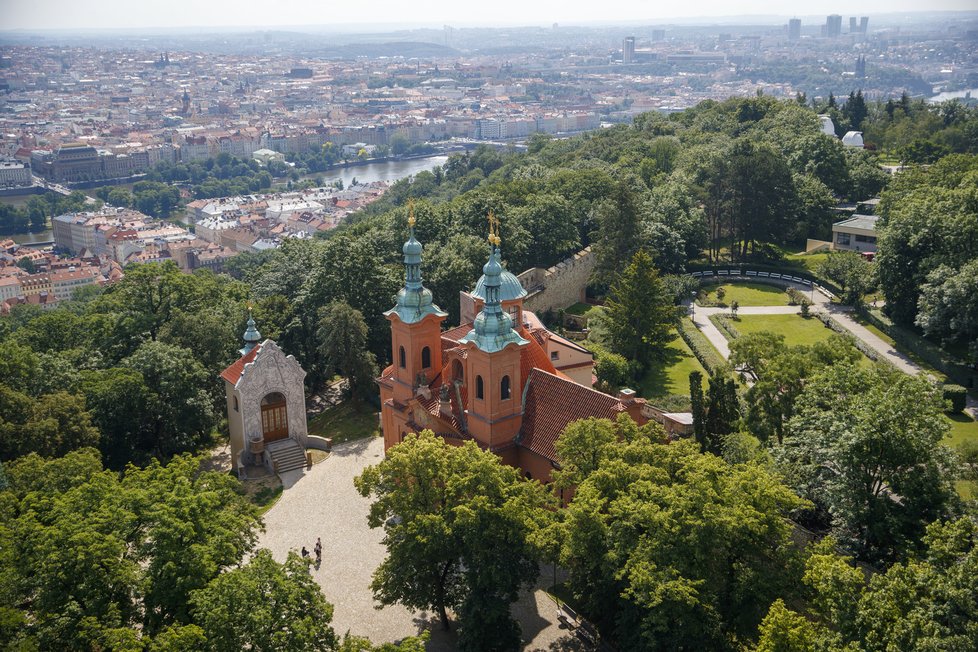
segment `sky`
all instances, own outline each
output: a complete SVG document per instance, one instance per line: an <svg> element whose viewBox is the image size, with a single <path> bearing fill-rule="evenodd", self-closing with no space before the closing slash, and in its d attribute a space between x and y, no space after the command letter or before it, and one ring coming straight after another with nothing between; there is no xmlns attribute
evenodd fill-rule
<svg viewBox="0 0 978 652"><path fill-rule="evenodd" d="M367 25L381 23L387 28L398 23L407 26L535 25L633 22L655 23L682 17L713 17L746 15L791 16L802 13L812 16L836 13L846 16L918 11L975 10L978 6L975 0L835 0L802 3L797 0L686 0L676 3L653 0L615 0L609 3L590 0L496 0L490 2L471 0L267 0L24 0L0 0L0 29L54 29L212 27L268 27L314 25Z"/></svg>

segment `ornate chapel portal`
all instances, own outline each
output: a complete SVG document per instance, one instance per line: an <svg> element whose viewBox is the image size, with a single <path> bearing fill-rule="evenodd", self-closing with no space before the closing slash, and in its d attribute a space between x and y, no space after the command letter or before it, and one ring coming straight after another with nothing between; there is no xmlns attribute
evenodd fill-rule
<svg viewBox="0 0 978 652"><path fill-rule="evenodd" d="M261 412L263 439L267 443L288 437L288 420L286 400L284 395L276 391L265 396L261 402Z"/></svg>

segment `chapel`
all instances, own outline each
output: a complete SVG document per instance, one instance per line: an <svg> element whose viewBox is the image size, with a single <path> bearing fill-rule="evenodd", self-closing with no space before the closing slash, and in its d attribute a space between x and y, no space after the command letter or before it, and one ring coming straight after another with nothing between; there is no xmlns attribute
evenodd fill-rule
<svg viewBox="0 0 978 652"><path fill-rule="evenodd" d="M225 383L232 466L241 477L249 466L263 466L271 473L279 473L303 467L306 463L307 427L304 381L306 373L293 355L288 355L271 339L262 338L250 313L239 359L226 368L220 375Z"/></svg>
<svg viewBox="0 0 978 652"><path fill-rule="evenodd" d="M403 247L405 280L392 309L384 313L391 325L392 363L378 377L382 407L382 427L386 450L403 440L409 433L428 429L453 444L473 440L482 448L498 454L504 462L522 470L526 476L547 482L558 464L554 442L570 422L589 417L614 419L623 412L642 425L649 420L646 402L627 389L614 397L591 388L593 359L587 350L549 331L533 313L523 307L527 293L517 278L503 267L498 225L490 215L489 251L482 275L472 292L462 295L463 324L443 331L447 313L439 308L421 279L422 245L415 237L413 212L409 218L409 236ZM475 315L471 322L463 318L467 313Z"/></svg>

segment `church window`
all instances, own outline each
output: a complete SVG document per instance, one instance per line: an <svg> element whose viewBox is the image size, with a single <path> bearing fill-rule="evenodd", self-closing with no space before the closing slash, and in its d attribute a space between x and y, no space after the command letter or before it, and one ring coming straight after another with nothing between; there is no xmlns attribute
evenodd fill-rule
<svg viewBox="0 0 978 652"><path fill-rule="evenodd" d="M484 398L484 383L483 379L481 375L477 375L476 382L476 396L479 400Z"/></svg>
<svg viewBox="0 0 978 652"><path fill-rule="evenodd" d="M464 381L464 374L463 367L460 361L456 359L452 364L452 375L454 379L460 381Z"/></svg>
<svg viewBox="0 0 978 652"><path fill-rule="evenodd" d="M510 386L510 379L508 375L502 378L500 386L500 396L501 400L506 400L510 398L511 389Z"/></svg>
<svg viewBox="0 0 978 652"><path fill-rule="evenodd" d="M405 350L402 345L399 349L399 364L400 368L406 368L406 355Z"/></svg>
<svg viewBox="0 0 978 652"><path fill-rule="evenodd" d="M431 367L431 353L430 348L426 346L422 350L422 368L426 369Z"/></svg>
<svg viewBox="0 0 978 652"><path fill-rule="evenodd" d="M233 396L233 407L235 412L239 412L239 401L237 396Z"/></svg>

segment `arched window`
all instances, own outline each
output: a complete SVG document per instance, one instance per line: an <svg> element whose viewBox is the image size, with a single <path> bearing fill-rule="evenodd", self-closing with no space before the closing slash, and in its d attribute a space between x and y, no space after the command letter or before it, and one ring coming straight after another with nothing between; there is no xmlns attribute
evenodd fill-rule
<svg viewBox="0 0 978 652"><path fill-rule="evenodd" d="M476 396L479 400L484 398L484 384L483 379L481 375L477 375L476 382Z"/></svg>
<svg viewBox="0 0 978 652"><path fill-rule="evenodd" d="M399 349L399 364L400 368L406 368L406 355L405 350L402 345Z"/></svg>
<svg viewBox="0 0 978 652"><path fill-rule="evenodd" d="M500 396L501 400L506 400L510 398L511 389L510 388L510 379L508 375L502 378L500 386Z"/></svg>
<svg viewBox="0 0 978 652"><path fill-rule="evenodd" d="M455 359L452 364L452 375L453 379L464 382L464 375L463 366L460 361Z"/></svg>
<svg viewBox="0 0 978 652"><path fill-rule="evenodd" d="M235 412L239 412L239 400L237 396L233 396L233 407Z"/></svg>
<svg viewBox="0 0 978 652"><path fill-rule="evenodd" d="M422 368L426 369L431 367L431 353L430 348L426 346L422 350Z"/></svg>

